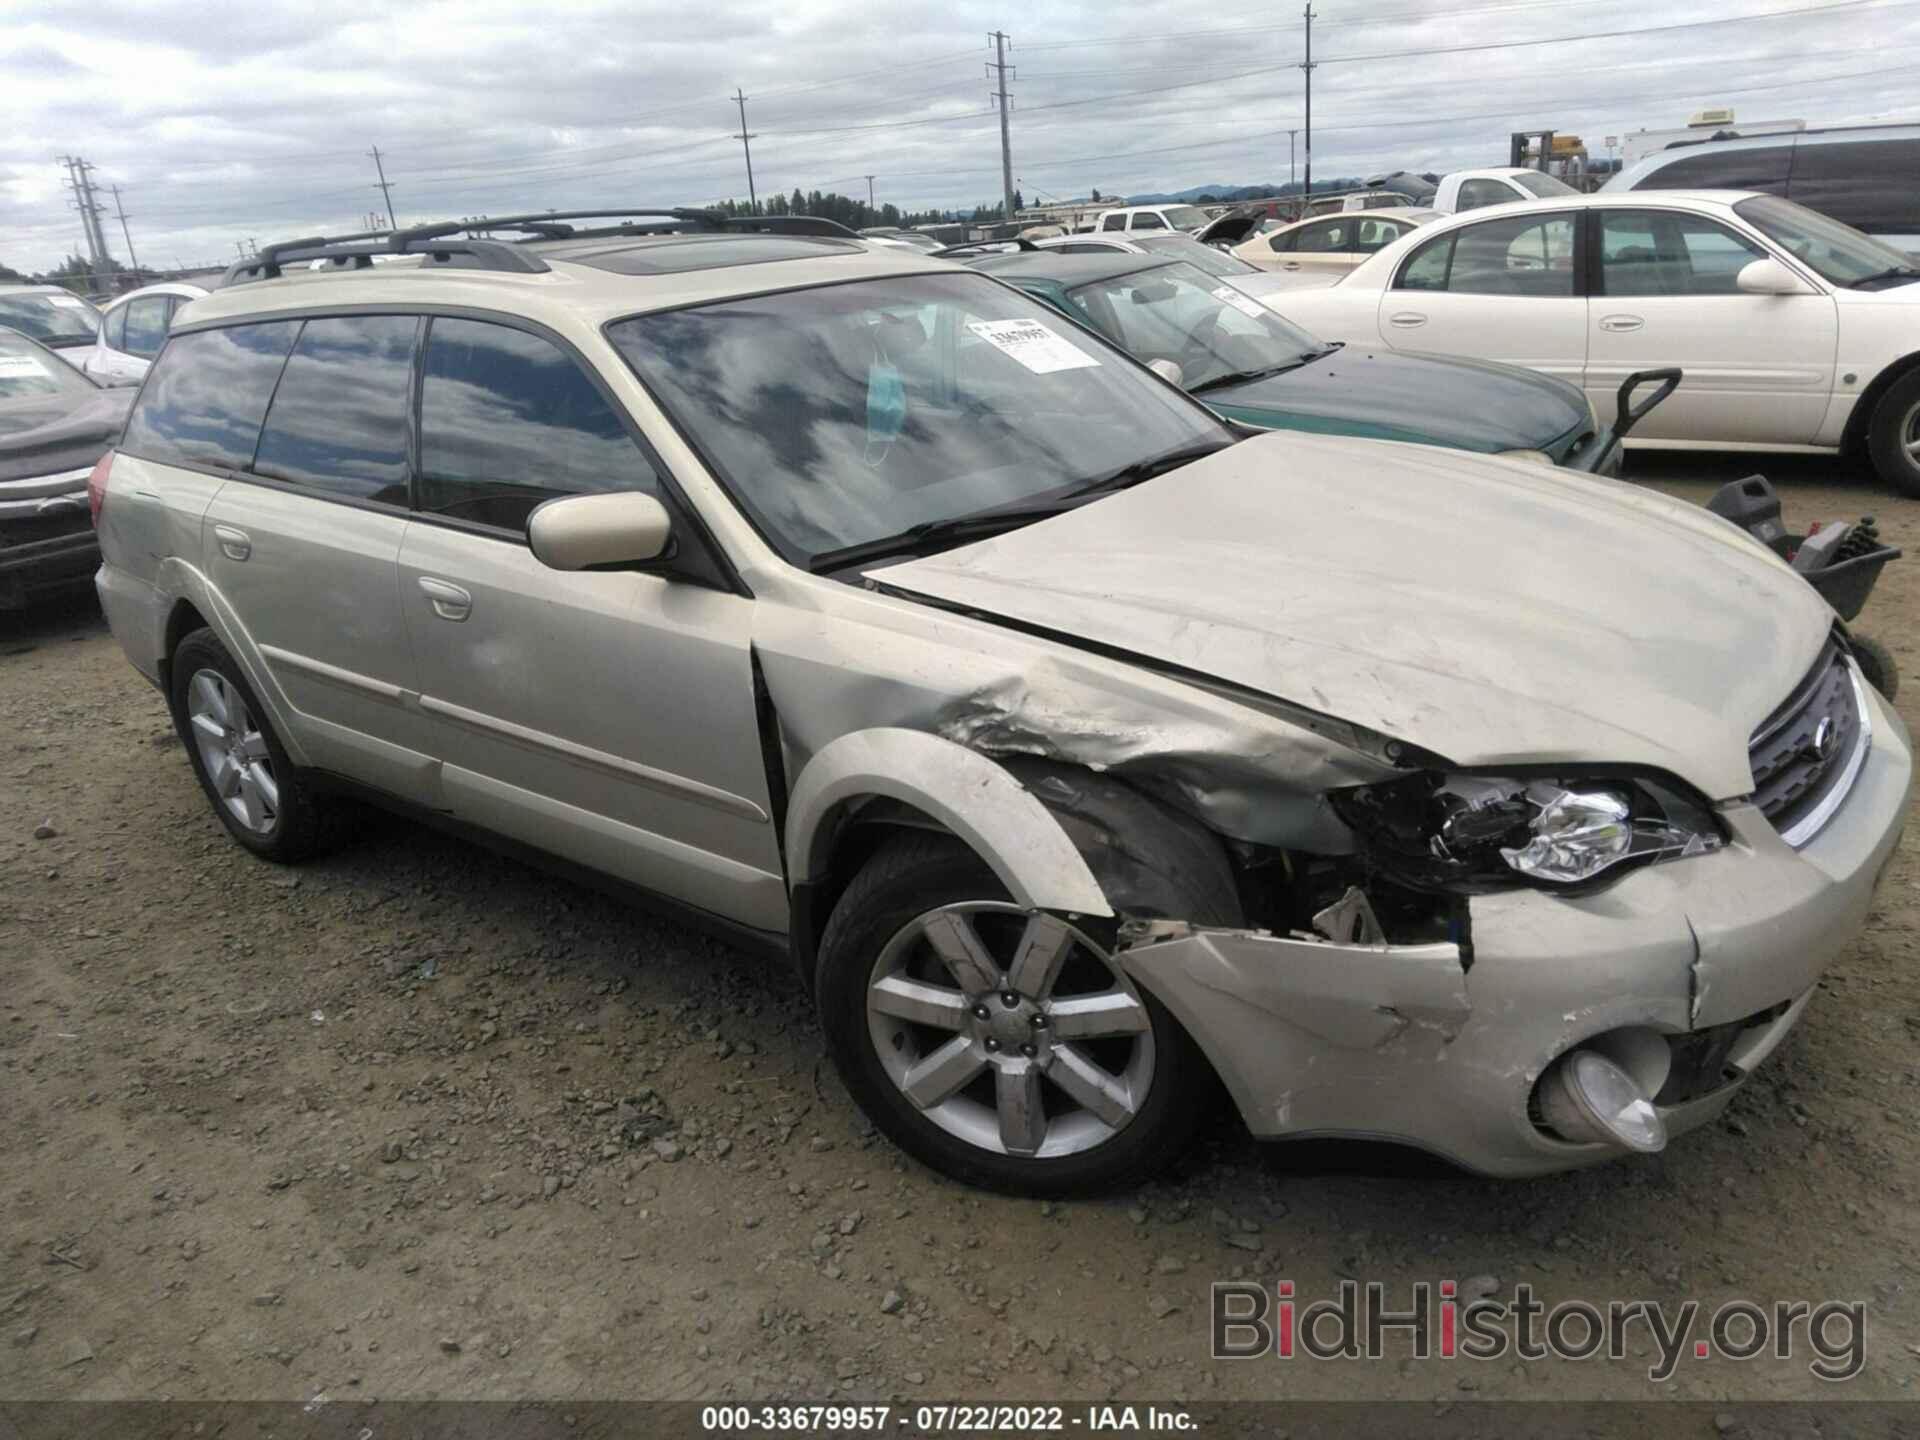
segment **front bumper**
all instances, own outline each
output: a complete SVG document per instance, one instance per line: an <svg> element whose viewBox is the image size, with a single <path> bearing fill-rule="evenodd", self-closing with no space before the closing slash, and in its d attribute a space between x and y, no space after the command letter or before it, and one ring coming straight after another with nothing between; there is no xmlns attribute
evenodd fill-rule
<svg viewBox="0 0 1920 1440"><path fill-rule="evenodd" d="M1711 1120L1797 1021L1829 960L1858 933L1904 824L1912 781L1912 746L1904 724L1874 692L1873 746L1847 799L1826 827L1798 852L1788 847L1754 806L1739 803L1723 810L1734 839L1714 854L1645 867L1599 893L1569 899L1526 888L1470 901L1471 961L1457 945L1346 945L1253 932L1155 926L1121 954L1122 964L1177 1016L1211 1059L1256 1137L1346 1136L1411 1144L1483 1173L1511 1176L1543 1173L1613 1158L1611 1147L1562 1142L1535 1125L1528 1108L1536 1080L1555 1059L1579 1044L1625 1029L1663 1037L1672 1056L1672 1078L1658 1100L1671 1135Z"/></svg>
<svg viewBox="0 0 1920 1440"><path fill-rule="evenodd" d="M79 513L79 528L13 543L4 525L0 525L0 610L21 608L46 595L84 586L90 581L101 554L84 507Z"/></svg>

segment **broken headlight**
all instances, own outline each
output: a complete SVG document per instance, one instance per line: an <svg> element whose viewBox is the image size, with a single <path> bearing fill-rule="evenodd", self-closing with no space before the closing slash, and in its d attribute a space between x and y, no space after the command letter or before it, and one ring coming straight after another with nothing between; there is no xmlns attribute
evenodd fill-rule
<svg viewBox="0 0 1920 1440"><path fill-rule="evenodd" d="M1337 812L1359 837L1363 857L1384 874L1418 888L1475 891L1532 882L1547 888L1584 887L1628 865L1706 853L1724 844L1724 831L1706 804L1659 777L1628 774L1503 777L1425 772L1404 779L1337 792L1331 798Z"/></svg>

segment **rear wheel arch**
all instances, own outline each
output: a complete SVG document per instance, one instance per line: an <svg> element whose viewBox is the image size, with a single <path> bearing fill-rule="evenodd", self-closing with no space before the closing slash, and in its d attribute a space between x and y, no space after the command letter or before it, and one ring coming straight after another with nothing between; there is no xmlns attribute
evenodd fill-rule
<svg viewBox="0 0 1920 1440"><path fill-rule="evenodd" d="M160 678L163 691L171 700L173 689L172 667L175 654L183 640L196 629L211 628L206 619L191 601L183 598L175 601L166 618L159 663Z"/></svg>

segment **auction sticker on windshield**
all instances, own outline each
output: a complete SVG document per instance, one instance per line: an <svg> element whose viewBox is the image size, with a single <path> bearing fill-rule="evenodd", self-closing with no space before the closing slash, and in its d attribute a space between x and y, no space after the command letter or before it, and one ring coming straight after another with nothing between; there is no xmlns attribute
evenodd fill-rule
<svg viewBox="0 0 1920 1440"><path fill-rule="evenodd" d="M0 378L16 377L44 377L49 373L44 365L33 355L0 355Z"/></svg>
<svg viewBox="0 0 1920 1440"><path fill-rule="evenodd" d="M1223 285L1209 292L1216 298L1250 318L1261 318L1265 312L1264 307L1254 300L1230 286Z"/></svg>
<svg viewBox="0 0 1920 1440"><path fill-rule="evenodd" d="M1070 369L1098 367L1100 363L1097 358L1079 349L1042 322L1022 319L967 322L969 330L1010 356L1034 374L1045 374Z"/></svg>
<svg viewBox="0 0 1920 1440"><path fill-rule="evenodd" d="M49 303L57 307L79 310L85 310L87 307L84 302L74 297L68 296L50 296L45 297Z"/></svg>

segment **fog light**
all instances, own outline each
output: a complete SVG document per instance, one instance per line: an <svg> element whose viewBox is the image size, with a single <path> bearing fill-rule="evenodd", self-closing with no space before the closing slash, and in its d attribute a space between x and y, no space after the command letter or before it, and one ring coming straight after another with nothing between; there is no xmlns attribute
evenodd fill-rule
<svg viewBox="0 0 1920 1440"><path fill-rule="evenodd" d="M1626 1070L1593 1050L1579 1050L1564 1058L1547 1074L1540 1087L1540 1110L1548 1126L1562 1137L1575 1141L1597 1141L1639 1152L1658 1152L1667 1141L1664 1121L1650 1099Z"/></svg>

